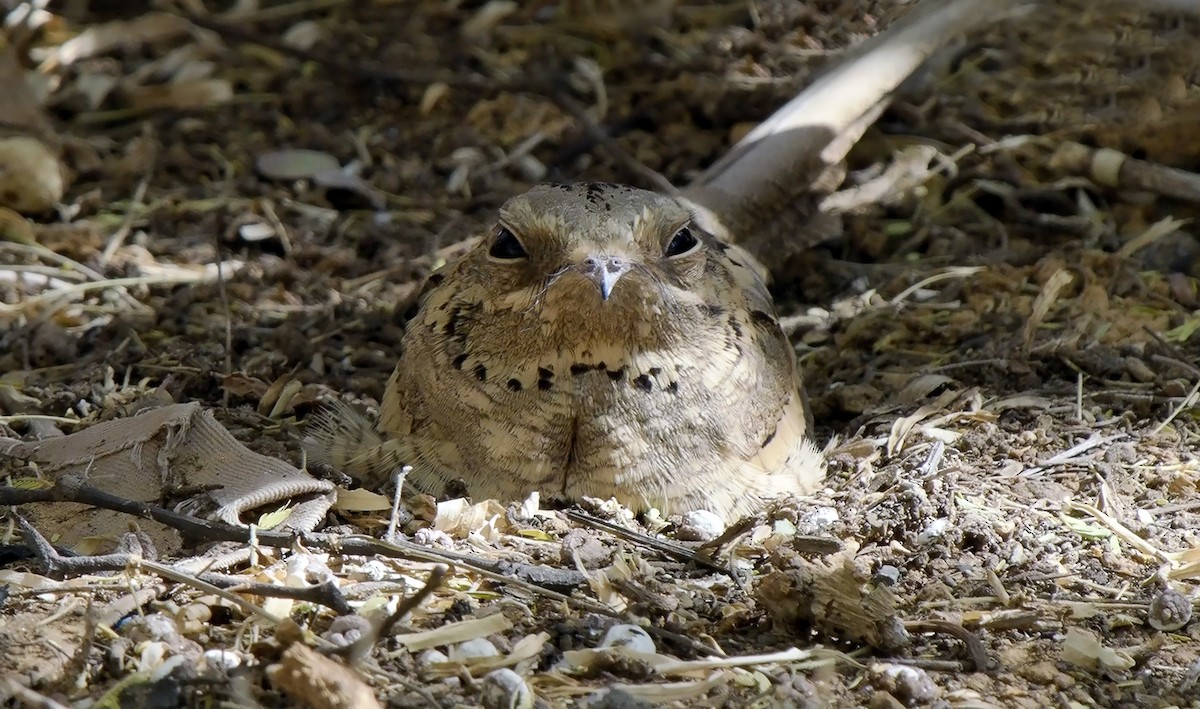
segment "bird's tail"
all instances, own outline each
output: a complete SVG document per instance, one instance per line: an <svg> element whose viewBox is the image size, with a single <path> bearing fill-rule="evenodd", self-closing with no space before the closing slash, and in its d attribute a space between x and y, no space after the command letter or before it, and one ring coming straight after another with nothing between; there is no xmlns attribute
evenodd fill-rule
<svg viewBox="0 0 1200 709"><path fill-rule="evenodd" d="M311 460L329 465L357 478L369 487L380 487L390 479L393 473L409 462L403 442L380 433L370 419L343 401L332 401L317 415L307 429L303 447Z"/></svg>

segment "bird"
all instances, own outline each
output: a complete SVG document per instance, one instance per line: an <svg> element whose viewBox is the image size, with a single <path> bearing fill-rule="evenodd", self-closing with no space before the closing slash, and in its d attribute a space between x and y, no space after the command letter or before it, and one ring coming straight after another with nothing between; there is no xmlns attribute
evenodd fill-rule
<svg viewBox="0 0 1200 709"><path fill-rule="evenodd" d="M823 482L825 462L811 435L811 414L792 346L782 328L759 266L744 251L705 232L684 200L617 183L540 184L502 204L495 226L470 249L429 276L401 342L401 353L374 422L344 403L321 414L306 440L307 453L374 486L384 486L401 467L411 466L405 480L434 495L459 480L473 499L524 500L532 491L555 499L612 498L636 513L654 508L667 515L705 509L727 522L758 512L775 497L811 495Z"/></svg>

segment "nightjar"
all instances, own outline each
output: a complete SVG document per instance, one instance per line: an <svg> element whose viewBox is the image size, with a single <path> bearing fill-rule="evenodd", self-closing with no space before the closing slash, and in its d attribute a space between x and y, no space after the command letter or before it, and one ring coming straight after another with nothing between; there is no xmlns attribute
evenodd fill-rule
<svg viewBox="0 0 1200 709"><path fill-rule="evenodd" d="M824 477L824 459L809 437L809 412L792 347L779 325L769 293L747 255L700 229L686 206L673 198L619 184L541 185L503 204L496 227L468 252L430 276L417 313L404 332L402 356L390 380L375 425L345 406L335 407L315 427L308 441L309 453L378 486L402 465L412 465L409 480L430 493L457 479L478 499L520 500L535 490L546 496L614 498L637 512L654 506L666 513L706 508L728 521L757 510L771 497L812 492Z"/></svg>

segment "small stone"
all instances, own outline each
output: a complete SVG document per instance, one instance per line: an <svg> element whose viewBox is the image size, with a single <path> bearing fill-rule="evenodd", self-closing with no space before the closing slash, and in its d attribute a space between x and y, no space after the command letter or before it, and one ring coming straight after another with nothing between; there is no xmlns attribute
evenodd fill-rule
<svg viewBox="0 0 1200 709"><path fill-rule="evenodd" d="M366 633L370 631L371 625L369 620L362 616L356 615L348 615L338 617L332 621L329 628L322 634L323 638L340 647L346 647L354 643Z"/></svg>
<svg viewBox="0 0 1200 709"><path fill-rule="evenodd" d="M651 709L653 705L648 702L637 697L624 690L616 688L612 688L599 691L588 696L585 702L586 709Z"/></svg>
<svg viewBox="0 0 1200 709"><path fill-rule="evenodd" d="M428 649L423 652L417 657L416 662L418 667L424 670L436 664L449 662L448 656L439 650L435 649Z"/></svg>
<svg viewBox="0 0 1200 709"><path fill-rule="evenodd" d="M606 566L611 560L615 550L608 547L593 535L578 529L573 529L562 538L560 560L566 566L573 567L577 561L584 569L597 569Z"/></svg>
<svg viewBox="0 0 1200 709"><path fill-rule="evenodd" d="M482 657L489 657L498 656L500 653L493 643L485 638L477 638L463 642L451 648L449 655L451 660L460 661L467 658Z"/></svg>
<svg viewBox="0 0 1200 709"><path fill-rule="evenodd" d="M928 545L944 535L949 526L949 520L945 518L940 518L933 521L918 535L917 542L921 545Z"/></svg>
<svg viewBox="0 0 1200 709"><path fill-rule="evenodd" d="M170 640L179 635L177 626L173 619L165 615L157 613L153 613L133 619L121 626L122 632L128 637L135 642Z"/></svg>
<svg viewBox="0 0 1200 709"><path fill-rule="evenodd" d="M1060 673L1056 666L1051 662L1044 661L1038 662L1025 663L1017 669L1017 675L1035 684L1045 686L1049 686L1054 684L1057 677Z"/></svg>
<svg viewBox="0 0 1200 709"><path fill-rule="evenodd" d="M237 668L242 664L241 658L235 653L229 651L218 649L212 649L204 652L203 657L205 665L211 669L224 672L228 672Z"/></svg>
<svg viewBox="0 0 1200 709"><path fill-rule="evenodd" d="M875 572L873 576L873 580L876 585L891 587L899 583L901 573L899 569L892 565L881 565Z"/></svg>
<svg viewBox="0 0 1200 709"><path fill-rule="evenodd" d="M688 541L710 541L720 536L725 531L725 524L719 516L707 510L696 510L684 513L681 527L676 536L679 540Z"/></svg>
<svg viewBox="0 0 1200 709"><path fill-rule="evenodd" d="M358 567L358 573L362 575L363 580L370 581L381 581L389 577L394 572L390 567L379 560L371 560Z"/></svg>
<svg viewBox="0 0 1200 709"><path fill-rule="evenodd" d="M534 694L522 677L511 669L504 668L493 671L484 676L480 685L480 701L484 709L531 709L534 704Z"/></svg>
<svg viewBox="0 0 1200 709"><path fill-rule="evenodd" d="M940 696L940 689L923 669L887 663L879 663L870 668L874 679L873 683L879 689L898 699L905 705L929 704Z"/></svg>
<svg viewBox="0 0 1200 709"><path fill-rule="evenodd" d="M645 630L636 625L628 624L618 624L609 628L598 646L601 648L622 647L638 652L648 654L656 654L656 647L654 641Z"/></svg>
<svg viewBox="0 0 1200 709"><path fill-rule="evenodd" d="M823 534L840 521L840 515L834 507L823 506L810 511L802 519L797 522L797 533L812 536Z"/></svg>
<svg viewBox="0 0 1200 709"><path fill-rule="evenodd" d="M1172 588L1166 588L1151 601L1148 611L1149 624L1156 629L1162 631L1174 631L1182 628L1190 622L1192 611L1192 600Z"/></svg>

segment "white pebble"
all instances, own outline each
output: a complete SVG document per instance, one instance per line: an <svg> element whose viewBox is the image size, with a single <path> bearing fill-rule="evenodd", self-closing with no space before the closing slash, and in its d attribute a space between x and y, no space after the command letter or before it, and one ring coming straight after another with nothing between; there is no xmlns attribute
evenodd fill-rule
<svg viewBox="0 0 1200 709"><path fill-rule="evenodd" d="M946 518L940 518L930 523L918 536L917 542L922 545L927 545L944 535L949 525L949 520Z"/></svg>
<svg viewBox="0 0 1200 709"><path fill-rule="evenodd" d="M458 661L468 658L479 657L487 657L498 656L500 653L493 643L485 638L478 638L469 640L452 647L449 654L451 660Z"/></svg>
<svg viewBox="0 0 1200 709"><path fill-rule="evenodd" d="M242 659L235 653L226 650L216 649L204 651L203 657L205 665L211 669L227 672L237 668L242 664Z"/></svg>
<svg viewBox="0 0 1200 709"><path fill-rule="evenodd" d="M622 647L641 653L656 654L656 647L654 641L645 630L636 625L628 624L618 624L609 628L600 643L599 648Z"/></svg>
<svg viewBox="0 0 1200 709"><path fill-rule="evenodd" d="M841 520L836 508L826 506L814 509L808 512L798 524L798 532L807 535L820 535Z"/></svg>
<svg viewBox="0 0 1200 709"><path fill-rule="evenodd" d="M357 569L362 578L368 581L381 581L394 575L393 569L379 560L372 560L360 565Z"/></svg>
<svg viewBox="0 0 1200 709"><path fill-rule="evenodd" d="M704 510L696 510L685 513L683 517L683 524L696 530L701 538L705 540L717 539L725 530L724 521L718 516L710 511Z"/></svg>
<svg viewBox="0 0 1200 709"><path fill-rule="evenodd" d="M449 662L448 656L439 650L435 649L428 649L423 652L417 657L416 661L418 668L426 669L435 664Z"/></svg>
<svg viewBox="0 0 1200 709"><path fill-rule="evenodd" d="M531 709L534 704L534 697L533 693L523 678L511 669L503 668L490 672L481 679L480 694L481 705L486 709Z"/></svg>

